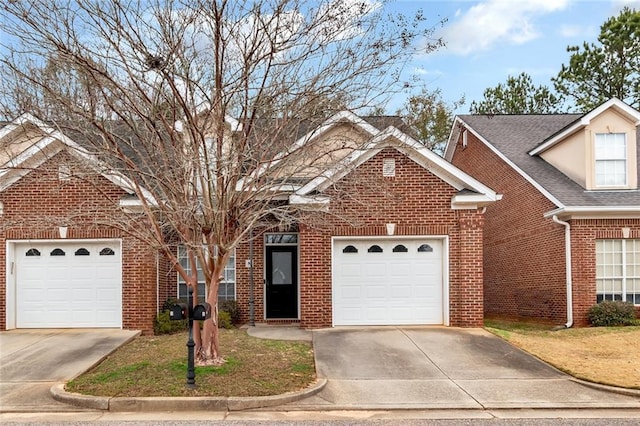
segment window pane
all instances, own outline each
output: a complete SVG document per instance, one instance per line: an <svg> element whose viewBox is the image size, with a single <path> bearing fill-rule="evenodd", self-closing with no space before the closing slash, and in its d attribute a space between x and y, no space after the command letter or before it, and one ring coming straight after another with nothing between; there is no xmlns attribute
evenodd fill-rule
<svg viewBox="0 0 640 426"><path fill-rule="evenodd" d="M623 133L607 133L605 134L596 134L595 143L595 155L596 160L626 160L626 135Z"/></svg>
<svg viewBox="0 0 640 426"><path fill-rule="evenodd" d="M230 256L224 271L219 289L219 300L235 300L235 252ZM196 258L199 300L204 301L206 286L204 272L200 266L200 262ZM187 250L181 246L178 249L178 261L189 275L191 271L187 255ZM185 282L179 274L177 274L178 288L178 297L185 300L187 296Z"/></svg>

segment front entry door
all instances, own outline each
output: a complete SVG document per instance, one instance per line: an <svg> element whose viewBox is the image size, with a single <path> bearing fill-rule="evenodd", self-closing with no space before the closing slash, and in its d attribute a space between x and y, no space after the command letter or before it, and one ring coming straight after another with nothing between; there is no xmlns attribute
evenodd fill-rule
<svg viewBox="0 0 640 426"><path fill-rule="evenodd" d="M298 271L297 246L266 246L266 271L265 275L266 295L266 315L268 319L275 318L297 319L298 315Z"/></svg>

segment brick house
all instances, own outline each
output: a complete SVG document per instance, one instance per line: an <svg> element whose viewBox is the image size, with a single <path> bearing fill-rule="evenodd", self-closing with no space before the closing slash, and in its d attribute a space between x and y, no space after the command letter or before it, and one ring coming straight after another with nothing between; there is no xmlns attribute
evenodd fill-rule
<svg viewBox="0 0 640 426"><path fill-rule="evenodd" d="M334 116L302 138L333 150L336 140L361 148L349 150L341 160L327 162L321 170L300 177L300 184L288 195L288 203L299 205L303 219L287 229L254 230L253 244L241 244L228 264L220 287L219 300L237 299L244 321L248 320L251 288L254 294L254 309L256 322L300 324L305 329L341 325L442 324L456 326L481 326L483 315L483 241L484 209L500 198L496 192L439 157L398 129L398 120L378 117L361 118L347 111ZM28 115L0 128L0 202L0 329L62 327L123 327L151 332L154 317L167 298L184 296L186 287L158 254L130 236L107 226L109 217L126 217L132 194L127 177L106 173L74 141ZM70 179L68 167L78 168ZM76 178L80 169L84 179Z"/></svg>
<svg viewBox="0 0 640 426"><path fill-rule="evenodd" d="M640 306L640 192L638 188L640 112L617 99L611 99L589 113L549 115L461 115L456 118L444 157L503 195L501 202L486 207L484 234L484 302L486 315L516 318L527 318L568 325L587 326L587 310L595 303L604 300L626 300Z"/></svg>

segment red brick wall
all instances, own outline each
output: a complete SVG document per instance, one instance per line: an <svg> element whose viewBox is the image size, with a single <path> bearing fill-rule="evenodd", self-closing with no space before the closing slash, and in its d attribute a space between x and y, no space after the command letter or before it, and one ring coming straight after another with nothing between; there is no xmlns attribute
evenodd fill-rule
<svg viewBox="0 0 640 426"><path fill-rule="evenodd" d="M254 291L254 318L256 322L264 322L264 234L260 231L255 231L253 243L253 269ZM241 310L241 320L244 322L249 322L250 316L249 306L250 292L249 288L250 278L250 269L246 267L246 260L250 259L249 243L246 244L241 244L236 250L236 298Z"/></svg>
<svg viewBox="0 0 640 426"><path fill-rule="evenodd" d="M570 221L571 227L572 261L574 320L575 326L584 326L588 325L587 313L589 308L596 303L596 253L596 239L623 239L622 227L630 228L629 238L640 239L640 219L575 219ZM635 309L640 316L640 305Z"/></svg>
<svg viewBox="0 0 640 426"><path fill-rule="evenodd" d="M451 199L456 190L396 150L386 149L338 182L327 193L333 197L328 214L316 214L304 219L300 231L301 326L308 328L327 327L332 325L331 288L331 236L386 236L386 223L396 223L395 235L449 235L449 276L450 324L454 326L480 326L482 322L482 215L477 211L451 210ZM396 176L392 178L382 178L382 158L394 158L396 162Z"/></svg>
<svg viewBox="0 0 640 426"><path fill-rule="evenodd" d="M155 251L121 231L108 225L110 215L123 215L117 206L123 190L79 165L69 154L62 152L37 169L32 171L0 194L0 200L5 205L0 231L0 329L6 329L6 293L5 248L7 239L59 239L58 226L68 225L67 239L100 238L117 238L122 240L123 274L123 328L139 329L146 333L152 332L157 303L156 291L157 273ZM73 174L77 176L68 181L58 181L58 166L62 163L71 165Z"/></svg>
<svg viewBox="0 0 640 426"><path fill-rule="evenodd" d="M481 181L503 196L502 200L488 207L485 214L484 239L484 302L486 315L513 318L530 318L564 324L566 317L566 295L564 228L542 215L556 207L531 184L469 132L467 146L463 148L460 137L452 163Z"/></svg>

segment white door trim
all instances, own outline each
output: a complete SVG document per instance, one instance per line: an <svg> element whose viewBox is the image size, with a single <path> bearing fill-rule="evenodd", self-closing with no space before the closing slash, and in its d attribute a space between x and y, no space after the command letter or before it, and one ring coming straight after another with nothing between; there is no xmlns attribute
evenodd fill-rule
<svg viewBox="0 0 640 426"><path fill-rule="evenodd" d="M443 325L450 326L449 286L449 237L446 235L411 235L383 236L332 236L331 247L332 303L332 326L335 326L334 311L334 307L336 304L336 293L334 290L334 284L336 281L334 265L336 260L335 245L335 241L346 240L380 240L395 241L423 239L427 240L441 240L442 244L442 273L443 285L442 292L443 314Z"/></svg>

